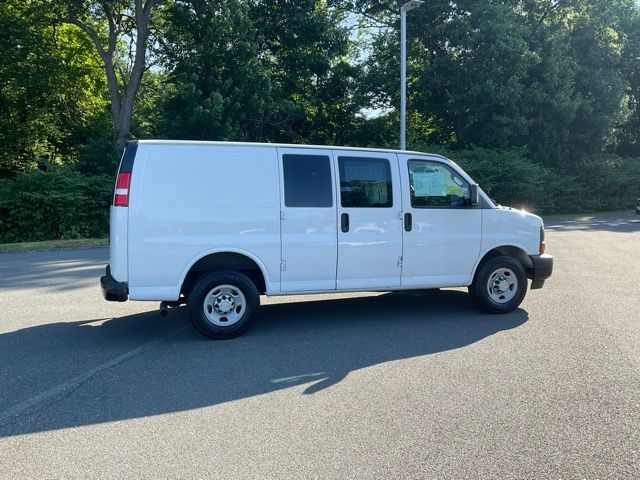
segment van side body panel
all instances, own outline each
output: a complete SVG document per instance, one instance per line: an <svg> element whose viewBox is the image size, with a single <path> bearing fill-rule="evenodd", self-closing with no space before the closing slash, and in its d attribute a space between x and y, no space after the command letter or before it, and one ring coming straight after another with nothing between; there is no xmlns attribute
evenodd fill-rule
<svg viewBox="0 0 640 480"><path fill-rule="evenodd" d="M481 233L482 209L450 210L429 209L423 211L413 210L414 222L412 232L406 233L405 242L402 286L406 288L436 288L466 286L471 283L473 276L473 268L477 261L481 242Z"/></svg>
<svg viewBox="0 0 640 480"><path fill-rule="evenodd" d="M174 301L178 299L182 282L189 266L208 254L216 252L247 252L263 269L267 293L277 293L279 289L280 255L280 233L279 184L276 149L268 146L255 146L240 148L229 146L167 145L141 144L132 180L129 210L129 298L133 300L163 300Z"/></svg>
<svg viewBox="0 0 640 480"><path fill-rule="evenodd" d="M492 249L503 246L511 246L519 248L529 255L539 255L541 218L521 210L502 208L494 209L484 209L482 219L482 245L480 253L480 259Z"/></svg>
<svg viewBox="0 0 640 480"><path fill-rule="evenodd" d="M538 256L540 252L540 230L544 226L541 218L525 211L508 208L499 207L483 210L482 230L483 230L481 251L473 271L472 279L474 278L480 264L489 251L502 247L514 247L530 257ZM531 265L526 265L528 269Z"/></svg>

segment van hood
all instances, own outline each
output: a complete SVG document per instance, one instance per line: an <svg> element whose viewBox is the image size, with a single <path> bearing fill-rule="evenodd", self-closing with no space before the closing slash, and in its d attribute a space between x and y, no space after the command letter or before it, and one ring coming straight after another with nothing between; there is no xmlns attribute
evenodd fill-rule
<svg viewBox="0 0 640 480"><path fill-rule="evenodd" d="M523 219L528 223L536 226L543 227L544 225L543 219L539 216L529 212L523 209L517 209L509 206L497 205L496 209L512 213L513 215Z"/></svg>

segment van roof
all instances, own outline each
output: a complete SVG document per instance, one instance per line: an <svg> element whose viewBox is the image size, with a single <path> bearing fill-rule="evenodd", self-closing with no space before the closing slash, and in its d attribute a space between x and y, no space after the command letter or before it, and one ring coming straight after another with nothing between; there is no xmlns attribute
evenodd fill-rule
<svg viewBox="0 0 640 480"><path fill-rule="evenodd" d="M286 144L276 143L240 142L210 141L176 140L158 140L152 139L150 140L138 140L132 141L132 143L147 144L184 145L207 145L230 146L236 146L240 147L244 146L263 147L293 148L316 149L328 149L350 151L359 151L368 152L373 151L389 153L395 153L423 155L427 155L440 158L449 161L449 159L441 155L431 153L406 150L371 148L321 145Z"/></svg>

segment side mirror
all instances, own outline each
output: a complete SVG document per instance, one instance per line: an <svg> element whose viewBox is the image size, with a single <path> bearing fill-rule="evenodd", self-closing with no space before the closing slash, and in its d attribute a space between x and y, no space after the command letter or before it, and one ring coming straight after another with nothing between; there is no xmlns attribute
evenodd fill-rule
<svg viewBox="0 0 640 480"><path fill-rule="evenodd" d="M471 184L470 187L470 198L471 204L472 206L476 206L480 203L479 188L477 184Z"/></svg>

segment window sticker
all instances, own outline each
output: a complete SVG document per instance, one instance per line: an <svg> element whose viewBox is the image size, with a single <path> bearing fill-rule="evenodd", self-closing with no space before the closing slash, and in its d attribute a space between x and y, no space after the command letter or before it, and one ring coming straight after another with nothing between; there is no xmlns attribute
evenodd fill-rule
<svg viewBox="0 0 640 480"><path fill-rule="evenodd" d="M444 173L439 171L433 171L431 172L413 172L413 184L416 197L417 196L446 196L446 181Z"/></svg>

